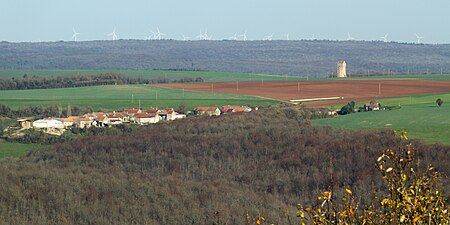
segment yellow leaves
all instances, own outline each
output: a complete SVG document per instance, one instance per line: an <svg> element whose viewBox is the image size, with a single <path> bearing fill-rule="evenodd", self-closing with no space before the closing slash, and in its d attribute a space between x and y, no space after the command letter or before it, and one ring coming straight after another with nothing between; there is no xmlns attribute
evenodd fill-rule
<svg viewBox="0 0 450 225"><path fill-rule="evenodd" d="M331 199L332 193L331 191L326 191L322 193L324 194L323 195L324 199Z"/></svg>
<svg viewBox="0 0 450 225"><path fill-rule="evenodd" d="M401 139L408 140L407 134L409 133L405 130L401 132L403 133L400 134Z"/></svg>
<svg viewBox="0 0 450 225"><path fill-rule="evenodd" d="M387 184L388 190L388 195L380 198L379 205L372 205L368 208L360 209L360 204L350 188L345 188L336 192L342 196L338 202L333 200L339 199L330 191L325 191L320 194L318 198L322 204L319 208L301 208L297 214L301 221L310 224L322 225L327 224L419 224L432 218L440 223L434 224L449 224L450 220L449 209L446 198L447 194L439 190L440 175L431 165L424 171L417 171L417 164L414 163L414 149L410 144L406 144L397 148L385 149L382 154L377 160L376 167L381 173L384 180ZM408 140L404 131L402 138Z"/></svg>
<svg viewBox="0 0 450 225"><path fill-rule="evenodd" d="M381 206L384 206L388 204L389 203L389 199L385 198L380 202Z"/></svg>
<svg viewBox="0 0 450 225"><path fill-rule="evenodd" d="M347 194L348 193L350 195L352 195L352 191L350 189L346 188L345 190Z"/></svg>
<svg viewBox="0 0 450 225"><path fill-rule="evenodd" d="M341 217L345 217L347 212L346 210L345 210L341 212L340 215Z"/></svg>
<svg viewBox="0 0 450 225"><path fill-rule="evenodd" d="M298 218L299 217L303 219L305 218L305 214L302 212L298 214Z"/></svg>
<svg viewBox="0 0 450 225"><path fill-rule="evenodd" d="M402 181L406 181L407 180L407 176L404 174L402 174Z"/></svg>
<svg viewBox="0 0 450 225"><path fill-rule="evenodd" d="M256 219L255 223L258 225L263 224L261 223L265 221L265 218L262 216L260 216Z"/></svg>
<svg viewBox="0 0 450 225"><path fill-rule="evenodd" d="M351 215L354 216L356 215L355 211L351 208L349 210Z"/></svg>

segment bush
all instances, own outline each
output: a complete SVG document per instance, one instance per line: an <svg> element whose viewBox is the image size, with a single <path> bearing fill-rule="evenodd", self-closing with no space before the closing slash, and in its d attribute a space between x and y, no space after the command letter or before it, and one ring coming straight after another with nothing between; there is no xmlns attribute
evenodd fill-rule
<svg viewBox="0 0 450 225"><path fill-rule="evenodd" d="M440 98L439 97L436 101L436 105L437 103L438 107L442 107L440 106L442 105L444 101Z"/></svg>
<svg viewBox="0 0 450 225"><path fill-rule="evenodd" d="M379 196L375 190L373 194L379 204L372 204L364 209L359 209L359 203L351 190L347 188L342 192L342 197L339 199L332 186L317 198L320 202L318 207L304 207L298 205L297 215L302 224L307 223L320 225L331 224L442 224L449 224L450 218L447 195L441 190L442 186L442 175L436 171L431 165L424 171L420 171L419 164L415 162L414 149L411 144L403 142L404 145L399 146L393 149L385 149L377 160L376 165L377 170L381 173L383 181L386 183L386 196ZM400 139L408 140L405 132L400 135Z"/></svg>
<svg viewBox="0 0 450 225"><path fill-rule="evenodd" d="M353 113L355 110L355 102L353 101L343 106L339 112L339 114L344 115Z"/></svg>

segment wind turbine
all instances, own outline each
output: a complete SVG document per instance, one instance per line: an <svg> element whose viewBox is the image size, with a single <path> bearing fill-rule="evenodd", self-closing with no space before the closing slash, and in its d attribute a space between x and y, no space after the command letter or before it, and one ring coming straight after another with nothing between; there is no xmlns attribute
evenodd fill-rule
<svg viewBox="0 0 450 225"><path fill-rule="evenodd" d="M269 35L264 38L263 40L270 41L274 40L273 39L274 33L273 33Z"/></svg>
<svg viewBox="0 0 450 225"><path fill-rule="evenodd" d="M421 43L421 39L425 38L422 36L417 35L419 34L415 34L415 35L417 39L417 44L420 44Z"/></svg>
<svg viewBox="0 0 450 225"><path fill-rule="evenodd" d="M356 39L352 37L348 31L347 35L348 33L347 41L355 40Z"/></svg>
<svg viewBox="0 0 450 225"><path fill-rule="evenodd" d="M73 33L72 40L73 38L76 43L77 39L77 36L81 34L79 32L78 34L75 30L75 28L73 28Z"/></svg>
<svg viewBox="0 0 450 225"><path fill-rule="evenodd" d="M287 41L288 39L289 41L289 33L285 34L280 35L284 37L285 37Z"/></svg>
<svg viewBox="0 0 450 225"><path fill-rule="evenodd" d="M388 32L385 36L379 38L383 39L384 42L388 42L387 38L389 34Z"/></svg>
<svg viewBox="0 0 450 225"><path fill-rule="evenodd" d="M229 37L231 40L238 40L237 35L238 37L237 31L233 36Z"/></svg>
<svg viewBox="0 0 450 225"><path fill-rule="evenodd" d="M108 36L112 36L112 40L114 41L117 40L117 36L115 32L116 31L116 27L114 27L113 32L106 35Z"/></svg>
<svg viewBox="0 0 450 225"><path fill-rule="evenodd" d="M212 35L210 36L208 36L207 31L207 29L205 29L205 31L203 35L203 40L211 40L212 39Z"/></svg>
<svg viewBox="0 0 450 225"><path fill-rule="evenodd" d="M183 38L183 41L187 41L190 37L187 37L183 34L181 34Z"/></svg>
<svg viewBox="0 0 450 225"><path fill-rule="evenodd" d="M157 40L161 40L163 38L161 37L167 34L165 34L160 32L159 28L157 26L157 31L155 35L157 36L155 36Z"/></svg>
<svg viewBox="0 0 450 225"><path fill-rule="evenodd" d="M244 30L246 31L242 34L238 36L242 37L243 42L244 41L247 41L247 38L246 33L247 35L247 30Z"/></svg>
<svg viewBox="0 0 450 225"><path fill-rule="evenodd" d="M200 31L199 35L196 36L196 38L200 40L204 40L204 33L203 35L201 28Z"/></svg>

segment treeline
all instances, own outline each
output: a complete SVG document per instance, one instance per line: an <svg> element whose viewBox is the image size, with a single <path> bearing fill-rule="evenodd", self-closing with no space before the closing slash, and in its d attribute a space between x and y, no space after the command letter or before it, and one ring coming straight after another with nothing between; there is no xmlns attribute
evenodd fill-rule
<svg viewBox="0 0 450 225"><path fill-rule="evenodd" d="M37 118L54 117L63 118L61 117L76 116L83 115L89 112L93 112L92 108L88 106L84 106L70 105L66 107L55 105L45 105L47 106L39 105L34 105L22 106L17 109L11 109L8 105L0 104L0 117L6 117L14 119L20 117L30 117Z"/></svg>
<svg viewBox="0 0 450 225"><path fill-rule="evenodd" d="M264 215L268 224L289 224L288 217L295 218L295 205L300 202L309 205L317 205L316 196L333 182L336 187L349 187L357 196L363 196L362 205L375 200L366 194L374 188L382 188L381 178L374 165L380 151L400 144L401 140L391 131L354 131L312 126L307 118L313 115L309 112L294 109L284 110L271 109L244 114L235 114L209 118L205 117L159 124L119 135L92 136L54 145L48 149L32 153L19 160L3 160L0 167L0 222L7 224L244 224L247 209L250 215ZM442 172L449 174L450 147L439 145L426 145L414 142L421 164L426 167L430 162ZM450 187L448 181L443 188L448 191ZM334 174L330 180L330 170Z"/></svg>
<svg viewBox="0 0 450 225"><path fill-rule="evenodd" d="M90 75L86 74L82 75L60 76L29 76L25 73L22 77L16 78L14 77L10 79L0 79L0 90L18 90L37 89L60 88L82 87L89 86L109 85L126 84L144 84L167 83L181 83L204 82L201 77L194 78L188 77L184 77L177 79L169 79L161 77L150 79L138 77L123 76L117 73L103 73L101 74Z"/></svg>

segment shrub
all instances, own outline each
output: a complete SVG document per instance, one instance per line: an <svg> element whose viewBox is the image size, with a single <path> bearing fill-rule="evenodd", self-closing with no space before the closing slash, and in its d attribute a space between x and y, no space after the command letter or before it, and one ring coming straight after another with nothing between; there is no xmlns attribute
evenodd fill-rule
<svg viewBox="0 0 450 225"><path fill-rule="evenodd" d="M440 106L442 105L444 101L440 98L439 97L436 101L436 105L437 103L438 107L442 107Z"/></svg>
<svg viewBox="0 0 450 225"><path fill-rule="evenodd" d="M424 171L420 170L419 163L416 163L414 155L415 151L411 144L403 142L403 144L393 149L387 149L382 152L381 156L377 159L376 166L386 184L388 194L379 198L376 191L373 193L379 204L372 204L364 209L359 209L359 202L351 190L347 188L341 192L342 198L337 198L339 191L335 193L332 186L328 190L323 192L318 198L320 202L318 207L305 207L298 205L297 215L301 223L315 224L319 225L332 224L442 224L449 224L450 220L449 207L447 204L447 197L440 188L442 187L442 175L436 171L431 165ZM400 135L400 139L408 140L405 132Z"/></svg>

